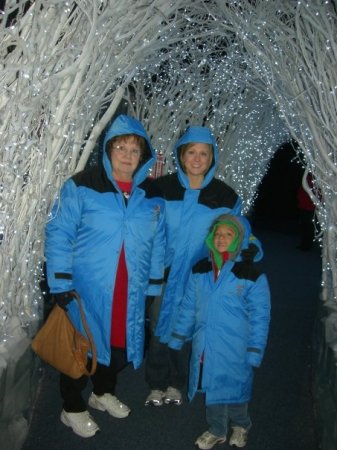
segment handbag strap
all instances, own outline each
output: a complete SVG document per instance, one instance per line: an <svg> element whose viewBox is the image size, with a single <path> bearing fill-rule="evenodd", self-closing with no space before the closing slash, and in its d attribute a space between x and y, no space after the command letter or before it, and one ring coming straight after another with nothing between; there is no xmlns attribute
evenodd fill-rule
<svg viewBox="0 0 337 450"><path fill-rule="evenodd" d="M92 362L90 372L85 365L82 360L78 359L78 364L80 365L84 375L89 376L93 375L95 373L97 365L97 361L96 346L95 346L93 338L86 321L85 315L80 297L77 292L73 291L73 295L77 302L78 302L80 313L81 318L83 326L89 341L91 353L92 353Z"/></svg>

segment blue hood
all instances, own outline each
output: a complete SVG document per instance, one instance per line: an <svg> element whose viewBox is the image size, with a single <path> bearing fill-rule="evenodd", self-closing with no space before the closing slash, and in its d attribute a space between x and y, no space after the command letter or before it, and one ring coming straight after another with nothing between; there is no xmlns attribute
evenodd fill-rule
<svg viewBox="0 0 337 450"><path fill-rule="evenodd" d="M179 148L185 144L194 142L211 144L213 151L213 159L212 164L209 170L206 174L203 182L201 188L205 188L213 178L218 164L219 154L218 149L215 138L209 128L205 127L197 126L190 126L182 136L177 142L174 149L174 153L178 169L178 173L179 179L181 183L185 188L189 188L189 181L187 176L183 170L181 166L179 154Z"/></svg>
<svg viewBox="0 0 337 450"><path fill-rule="evenodd" d="M136 119L126 115L119 115L112 123L105 135L103 145L103 166L110 181L115 185L116 185L115 181L112 176L112 167L110 159L106 150L107 143L113 138L117 136L132 134L138 135L144 138L147 144L148 152L144 156L139 167L136 170L133 177L133 185L136 186L140 184L146 177L149 170L154 164L156 159L156 155L146 131L141 123Z"/></svg>

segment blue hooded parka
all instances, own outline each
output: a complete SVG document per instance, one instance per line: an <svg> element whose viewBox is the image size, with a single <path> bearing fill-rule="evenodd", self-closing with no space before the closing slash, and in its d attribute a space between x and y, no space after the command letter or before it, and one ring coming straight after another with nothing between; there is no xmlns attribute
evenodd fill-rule
<svg viewBox="0 0 337 450"><path fill-rule="evenodd" d="M270 317L270 292L266 276L260 273L253 262L242 262L238 256L240 250L246 246L251 232L249 222L243 217L221 216L223 220L230 217L240 231L241 246L224 264L215 281L214 270L210 257L201 260L194 266L187 285L184 298L180 307L177 321L173 329L169 345L173 349L179 350L185 341L192 339L188 396L190 401L198 390L206 393L206 405L217 404L240 404L248 402L251 397L253 374L252 367L257 367L261 364L267 340ZM199 384L202 358L203 358L201 387Z"/></svg>
<svg viewBox="0 0 337 450"><path fill-rule="evenodd" d="M167 282L163 296L161 309L155 333L162 343L167 343L170 338L173 327L178 317L178 311L191 268L197 261L208 253L204 242L210 226L214 219L221 214L226 214L240 215L242 202L234 190L221 180L214 178L215 172L218 164L219 154L214 136L207 127L191 126L187 130L175 145L174 152L177 165L177 172L157 179L155 183L161 191L166 204L166 230L167 240L165 256L165 266ZM189 180L180 163L180 146L194 142L210 144L212 146L213 160L210 168L206 174L199 190L190 188ZM262 257L261 248L256 260Z"/></svg>
<svg viewBox="0 0 337 450"><path fill-rule="evenodd" d="M110 343L112 304L116 273L123 243L128 275L127 319L126 326L126 344L128 360L132 362L135 368L142 363L144 351L144 333L145 295L160 295L163 280L165 239L164 202L157 194L153 185L146 177L148 171L155 161L155 154L146 131L138 120L125 115L120 115L114 121L107 131L104 140L103 160L101 165L76 174L64 183L58 200L53 207L50 221L47 223L45 249L48 283L52 294L76 289L82 299L87 321L96 345L98 362L104 365L110 365ZM107 151L107 144L113 137L128 134L135 134L143 137L147 144L147 151L133 177L132 190L127 203L112 174L111 160ZM83 332L80 320L77 302L73 301L68 305L69 316L77 328Z"/></svg>

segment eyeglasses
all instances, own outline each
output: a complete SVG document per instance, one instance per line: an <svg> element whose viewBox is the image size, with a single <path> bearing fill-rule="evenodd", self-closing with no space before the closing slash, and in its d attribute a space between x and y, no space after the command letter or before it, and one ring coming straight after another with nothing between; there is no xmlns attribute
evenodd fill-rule
<svg viewBox="0 0 337 450"><path fill-rule="evenodd" d="M141 155L141 150L138 148L129 149L123 146L117 145L115 145L111 148L114 150L118 153L122 155L126 155L128 154L132 156L133 157L137 157Z"/></svg>

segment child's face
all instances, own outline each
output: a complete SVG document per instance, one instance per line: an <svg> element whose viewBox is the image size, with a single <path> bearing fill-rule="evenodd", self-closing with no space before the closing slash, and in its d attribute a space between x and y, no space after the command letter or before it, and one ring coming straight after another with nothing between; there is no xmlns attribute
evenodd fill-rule
<svg viewBox="0 0 337 450"><path fill-rule="evenodd" d="M233 240L235 236L235 233L233 229L227 225L223 224L218 226L214 234L213 243L214 241L214 246L217 251L221 253L227 251L229 246Z"/></svg>

